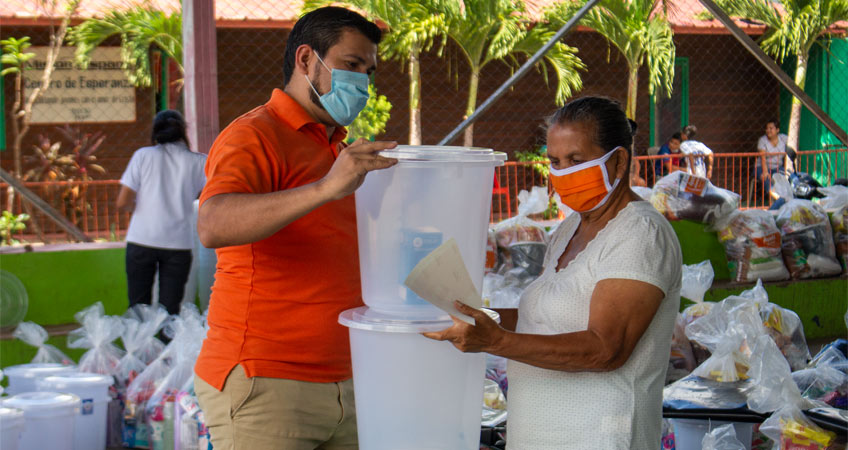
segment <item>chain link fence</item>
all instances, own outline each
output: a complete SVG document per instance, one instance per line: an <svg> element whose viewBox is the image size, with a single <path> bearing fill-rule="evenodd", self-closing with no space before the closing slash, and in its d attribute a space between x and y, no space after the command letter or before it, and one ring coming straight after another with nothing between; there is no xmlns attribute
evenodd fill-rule
<svg viewBox="0 0 848 450"><path fill-rule="evenodd" d="M715 152L712 183L739 193L749 206L761 207L769 203L761 182L754 179L758 142L769 120L778 120L781 133L788 133L791 98L771 74L695 0L670 0L667 15L674 45L672 92L649 95L650 70L644 65L639 69L634 120L639 124L634 148L640 175L649 186L657 180L657 150L686 125L697 126L697 138ZM105 215L85 228L100 238L121 239L128 217L115 212L114 203L119 179L133 151L149 144L151 124L156 110L182 107L182 65L155 47L150 51L150 86L130 87L120 67L119 36L110 36L92 55L93 65L84 71L67 56L54 73L53 81L62 80L42 94L40 104L49 114L36 116L20 147L23 167L20 175L32 183L58 182L59 198L77 197L93 190L75 187L89 180L103 181L97 197L73 198L82 208L73 219L83 227L85 215ZM282 64L286 38L302 7L299 1L279 2L219 0L216 6L219 128L268 100L273 89L283 87ZM548 182L539 166L544 160L545 118L556 109L556 77L549 64L529 73L473 125L473 144L509 153L508 165L499 169L493 184L493 222L516 214L518 191ZM437 41L431 50L421 53L421 143L434 145L462 121L466 113L471 69L461 47L451 40ZM574 49L585 68L577 71L583 87L574 95L605 95L627 103L629 64L617 47L595 30L583 24L565 36L563 42ZM810 50L806 90L843 129L848 128L848 104L844 100L848 78L848 43L843 22L831 25L832 38L820 39ZM825 185L848 175L845 147L802 107L797 169L813 173ZM374 82L378 94L386 97L393 107L384 132L375 138L409 143L410 126L408 66L399 60L381 60ZM37 7L35 0L12 0L0 8L2 39L28 37L40 53L58 24ZM527 53L517 53L487 63L480 71L478 105L496 90L527 57ZM14 172L14 131L11 126L16 88L13 74L3 77L4 148L0 156L4 170ZM75 26L84 19L136 8L123 2L83 0ZM555 0L526 1L526 23L544 22L546 10ZM59 130L68 125L78 137L102 132L103 140L94 148L84 147ZM179 1L160 0L143 4L167 16L179 12ZM735 22L757 41L766 28L751 20ZM25 72L25 97L41 76L43 64ZM0 207L16 214L23 211L19 197L9 208L9 195L1 195ZM60 232L36 212L36 221L47 237ZM780 62L790 77L795 77L794 57ZM48 199L61 209L61 200ZM26 239L35 239L29 226ZM451 144L463 145L462 136ZM61 16L61 3L53 14ZM663 16L658 9L651 17Z"/></svg>

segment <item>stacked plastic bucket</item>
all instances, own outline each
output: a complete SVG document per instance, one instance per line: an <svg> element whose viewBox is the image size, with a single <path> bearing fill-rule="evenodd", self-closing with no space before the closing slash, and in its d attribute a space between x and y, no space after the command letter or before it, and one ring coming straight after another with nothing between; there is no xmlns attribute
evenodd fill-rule
<svg viewBox="0 0 848 450"><path fill-rule="evenodd" d="M364 450L397 449L478 449L479 444L485 361L485 354L462 354L449 343L429 340L419 333L444 329L452 325L450 317L418 296L402 283L420 260L444 242L455 239L469 273L479 293L484 273L486 237L495 167L503 164L507 155L487 149L460 147L401 146L380 154L400 161L390 169L370 172L356 194L359 253L363 300L367 306L343 312L338 321L349 328L360 448Z"/></svg>
<svg viewBox="0 0 848 450"><path fill-rule="evenodd" d="M75 367L56 364L40 364L36 363L9 367L4 370L9 379L9 386L5 393L11 395L0 402L0 450L102 450L106 448L106 415L109 398L108 391L113 382L112 376L78 372Z"/></svg>

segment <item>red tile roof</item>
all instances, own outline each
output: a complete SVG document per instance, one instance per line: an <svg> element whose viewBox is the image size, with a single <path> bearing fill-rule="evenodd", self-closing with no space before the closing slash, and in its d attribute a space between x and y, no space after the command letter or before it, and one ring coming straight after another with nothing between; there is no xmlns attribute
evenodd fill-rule
<svg viewBox="0 0 848 450"><path fill-rule="evenodd" d="M289 27L298 17L303 0L216 0L216 17L219 26L230 27ZM672 7L669 12L669 19L677 33L726 33L722 24L715 20L700 20L698 16L706 11L698 0L671 0ZM23 24L33 20L39 22L60 17L67 0L58 0L59 6L53 12L40 9L36 0L3 0L0 4L0 24ZM180 7L180 0L84 0L76 18L101 17L105 12L114 9L125 9L143 2L168 12L173 11ZM545 8L553 4L568 0L524 0L530 18L537 20L541 18ZM764 27L736 20L737 25L749 32L757 33L762 31Z"/></svg>

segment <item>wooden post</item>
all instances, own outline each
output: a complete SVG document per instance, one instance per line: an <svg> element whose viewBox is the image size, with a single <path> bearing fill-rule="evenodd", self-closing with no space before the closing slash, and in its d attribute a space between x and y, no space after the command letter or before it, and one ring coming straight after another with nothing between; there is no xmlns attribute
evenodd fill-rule
<svg viewBox="0 0 848 450"><path fill-rule="evenodd" d="M219 132L218 119L217 68L215 9L215 0L183 0L183 10L182 14L183 26L185 116L187 123L187 130L191 150L207 154Z"/></svg>

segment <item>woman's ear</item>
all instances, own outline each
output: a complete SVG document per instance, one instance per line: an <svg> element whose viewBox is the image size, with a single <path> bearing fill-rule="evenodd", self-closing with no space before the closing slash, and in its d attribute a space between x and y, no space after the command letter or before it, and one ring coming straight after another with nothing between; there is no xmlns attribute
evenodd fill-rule
<svg viewBox="0 0 848 450"><path fill-rule="evenodd" d="M616 178L624 179L630 169L630 165L633 158L632 152L624 147L618 147L615 151L619 153L616 157L616 164L615 168Z"/></svg>

